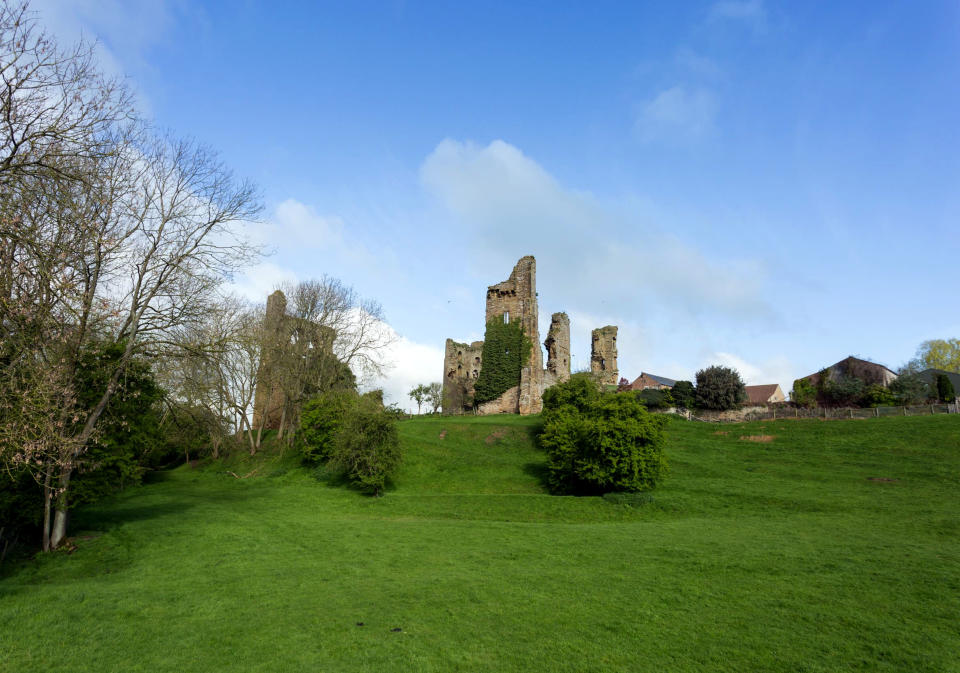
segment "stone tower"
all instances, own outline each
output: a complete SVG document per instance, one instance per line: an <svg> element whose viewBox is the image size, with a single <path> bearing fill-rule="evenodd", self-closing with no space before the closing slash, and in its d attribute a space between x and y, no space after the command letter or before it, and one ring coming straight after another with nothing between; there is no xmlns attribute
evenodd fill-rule
<svg viewBox="0 0 960 673"><path fill-rule="evenodd" d="M616 345L617 327L609 325L592 331L591 352L591 372L597 376L600 384L617 386L619 379L617 365L617 349Z"/></svg>
<svg viewBox="0 0 960 673"><path fill-rule="evenodd" d="M570 360L570 325L569 318L565 312L553 313L547 337L544 343L547 353L547 361L544 384L544 388L557 383L561 383L569 380L571 367Z"/></svg>
<svg viewBox="0 0 960 673"><path fill-rule="evenodd" d="M522 369L518 395L518 413L523 414L539 413L542 409L542 396L544 373L538 326L538 311L536 285L536 262L533 256L525 256L519 260L507 280L488 287L486 298L486 322L496 319L507 321L520 320L524 333L531 343L531 351L526 364Z"/></svg>
<svg viewBox="0 0 960 673"><path fill-rule="evenodd" d="M261 345L261 358L257 377L253 413L253 427L259 427L262 417L266 419L265 428L272 429L279 427L283 404L283 394L278 376L279 370L277 364L286 341L285 326L287 321L286 310L287 301L283 291L277 290L267 298L263 327L263 341Z"/></svg>

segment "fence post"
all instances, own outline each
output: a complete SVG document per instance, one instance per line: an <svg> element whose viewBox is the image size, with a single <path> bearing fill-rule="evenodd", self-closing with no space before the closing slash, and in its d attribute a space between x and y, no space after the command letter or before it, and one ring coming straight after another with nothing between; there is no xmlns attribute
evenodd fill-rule
<svg viewBox="0 0 960 673"><path fill-rule="evenodd" d="M934 409L934 405L930 405L930 410L932 416L935 412Z"/></svg>
<svg viewBox="0 0 960 673"><path fill-rule="evenodd" d="M907 415L906 411L906 407L905 404L902 408L903 414L903 416L905 416Z"/></svg>
<svg viewBox="0 0 960 673"><path fill-rule="evenodd" d="M853 408L851 407L849 411L850 417L852 420L854 416L853 413Z"/></svg>
<svg viewBox="0 0 960 673"><path fill-rule="evenodd" d="M879 418L879 407L876 407L875 410L875 417Z"/></svg>

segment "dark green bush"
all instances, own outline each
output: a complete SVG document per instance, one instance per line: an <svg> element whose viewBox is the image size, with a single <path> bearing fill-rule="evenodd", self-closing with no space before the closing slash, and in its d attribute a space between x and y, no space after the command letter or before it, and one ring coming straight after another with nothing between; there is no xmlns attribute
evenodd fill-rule
<svg viewBox="0 0 960 673"><path fill-rule="evenodd" d="M359 404L346 415L335 439L333 454L330 461L332 466L342 471L351 482L363 491L372 495L381 495L387 478L401 463L400 441L395 418L376 405L365 402Z"/></svg>
<svg viewBox="0 0 960 673"><path fill-rule="evenodd" d="M864 394L867 387L863 380L852 376L841 375L833 379L827 379L822 382L821 389L821 398L828 404L839 406L860 406L863 402Z"/></svg>
<svg viewBox="0 0 960 673"><path fill-rule="evenodd" d="M817 399L817 390L806 377L794 381L792 390L790 396L793 403L801 407L812 407L816 405Z"/></svg>
<svg viewBox="0 0 960 673"><path fill-rule="evenodd" d="M347 390L329 392L306 402L301 413L301 424L297 436L297 444L305 462L323 466L320 472L325 475L338 474L365 492L378 495L382 492L387 477L399 464L401 455L397 425L397 413L382 405L382 390L361 395Z"/></svg>
<svg viewBox="0 0 960 673"><path fill-rule="evenodd" d="M725 410L737 408L747 399L744 383L737 371L728 367L715 365L696 372L696 390L695 397L697 406L704 409L715 410Z"/></svg>
<svg viewBox="0 0 960 673"><path fill-rule="evenodd" d="M317 464L329 460L333 455L337 436L345 419L358 406L360 398L355 392L347 390L337 390L315 397L304 404L300 417L300 427L296 435L296 444L306 462Z"/></svg>
<svg viewBox="0 0 960 673"><path fill-rule="evenodd" d="M956 393L953 385L949 377L944 374L938 374L936 380L938 397L941 402L953 402L956 397Z"/></svg>
<svg viewBox="0 0 960 673"><path fill-rule="evenodd" d="M671 390L671 394L677 407L688 409L693 407L695 403L695 390L692 382L688 381L677 381Z"/></svg>
<svg viewBox="0 0 960 673"><path fill-rule="evenodd" d="M654 488L665 474L666 462L663 453L663 431L667 419L649 413L634 395L624 394L590 395L582 383L572 380L553 388L572 387L570 394L560 393L556 396L569 402L544 411L544 423L539 438L540 445L548 454L548 481L553 492L572 494L600 494L608 492L638 492Z"/></svg>
<svg viewBox="0 0 960 673"><path fill-rule="evenodd" d="M524 334L520 320L516 320L504 323L502 319L494 318L489 321L486 326L484 344L482 350L482 367L474 388L474 400L477 404L496 399L510 388L519 385L522 367L527 363L532 346L530 341Z"/></svg>
<svg viewBox="0 0 960 673"><path fill-rule="evenodd" d="M896 404L901 405L905 405L917 404L925 402L933 396L931 387L928 381L921 377L915 372L905 371L901 371L900 375L891 383L889 387L894 396Z"/></svg>
<svg viewBox="0 0 960 673"><path fill-rule="evenodd" d="M667 409L674 406L674 399L669 390L664 390L649 388L636 392L635 395L640 402L649 410L660 410Z"/></svg>

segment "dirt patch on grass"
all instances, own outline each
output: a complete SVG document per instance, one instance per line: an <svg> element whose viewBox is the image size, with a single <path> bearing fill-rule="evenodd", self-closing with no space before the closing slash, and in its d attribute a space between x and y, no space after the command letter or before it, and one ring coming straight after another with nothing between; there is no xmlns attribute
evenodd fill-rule
<svg viewBox="0 0 960 673"><path fill-rule="evenodd" d="M446 431L445 429L440 432L439 437L441 440L445 438L447 433L447 429Z"/></svg>
<svg viewBox="0 0 960 673"><path fill-rule="evenodd" d="M748 441L762 443L768 443L773 441L774 437L773 435L761 434L759 435L748 435L740 436L739 439L743 441Z"/></svg>
<svg viewBox="0 0 960 673"><path fill-rule="evenodd" d="M485 444L491 445L495 443L507 435L507 429L501 429L493 432L488 435L485 439Z"/></svg>
<svg viewBox="0 0 960 673"><path fill-rule="evenodd" d="M722 436L729 435L729 431L720 431L718 430L711 434L718 436Z"/></svg>
<svg viewBox="0 0 960 673"><path fill-rule="evenodd" d="M871 477L867 479L872 482L885 483L895 483L899 482L899 479L883 477Z"/></svg>

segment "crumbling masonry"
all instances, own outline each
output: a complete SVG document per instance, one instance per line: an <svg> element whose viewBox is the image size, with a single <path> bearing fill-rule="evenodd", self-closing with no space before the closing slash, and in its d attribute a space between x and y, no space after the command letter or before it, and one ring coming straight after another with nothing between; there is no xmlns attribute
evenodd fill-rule
<svg viewBox="0 0 960 673"><path fill-rule="evenodd" d="M285 364L293 357L306 357L306 353L310 354L310 361L332 351L333 329L291 316L287 312L287 299L282 291L276 290L267 299L263 325L260 363L258 369L253 411L253 428L259 428L262 421L264 429L278 429L282 422L286 399L282 376Z"/></svg>
<svg viewBox="0 0 960 673"><path fill-rule="evenodd" d="M598 379L601 385L611 385L616 386L618 382L617 353L616 341L618 327L609 325L592 331L591 348L591 371Z"/></svg>
<svg viewBox="0 0 960 673"><path fill-rule="evenodd" d="M554 313L544 345L547 352L547 364L544 370L538 325L538 300L536 288L536 259L532 256L525 256L519 260L507 280L488 287L486 295L485 324L495 319L511 322L519 321L527 338L531 344L531 350L521 371L518 385L509 389L498 398L478 405L473 404L474 385L482 370L482 340L468 344L446 339L443 382L444 388L443 413L460 413L474 411L479 414L507 413L534 414L542 411L542 394L546 388L569 379L571 375L570 322L566 313ZM606 327L601 330L613 330L612 358L604 361L612 363L613 384L617 384L615 335L617 327ZM604 383L611 373L604 369Z"/></svg>

